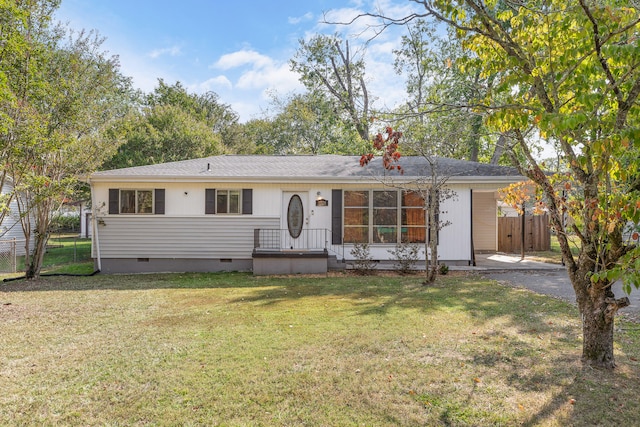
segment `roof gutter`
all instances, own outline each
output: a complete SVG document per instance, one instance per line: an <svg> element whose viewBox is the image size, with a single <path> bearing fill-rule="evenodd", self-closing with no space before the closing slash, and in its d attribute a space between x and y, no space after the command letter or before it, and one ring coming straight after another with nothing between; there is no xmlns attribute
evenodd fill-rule
<svg viewBox="0 0 640 427"><path fill-rule="evenodd" d="M264 176L260 177L246 176L209 176L205 175L197 176L163 175L103 175L90 177L89 183L100 182L150 182L154 183L161 182L190 182L194 183L219 182L264 183L313 183L360 183L364 182L371 183L402 183L409 184L424 177L398 177L388 178L371 176L343 177L300 177ZM448 179L447 184L480 183L486 183L507 184L528 179L523 176L453 176Z"/></svg>

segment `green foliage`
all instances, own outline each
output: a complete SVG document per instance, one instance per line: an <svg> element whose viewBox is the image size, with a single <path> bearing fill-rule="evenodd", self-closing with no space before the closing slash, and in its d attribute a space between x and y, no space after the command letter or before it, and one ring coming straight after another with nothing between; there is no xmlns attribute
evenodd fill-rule
<svg viewBox="0 0 640 427"><path fill-rule="evenodd" d="M515 143L511 158L543 191L585 323L585 340L583 356L586 363L608 368L613 367L613 316L622 304L606 295L612 281L620 279L625 283L639 284L634 273L638 251L622 239L622 231L628 222L636 222L640 198L639 180L640 146L630 135L638 135L640 128L640 48L638 42L640 23L638 8L627 2L533 1L522 7L506 2L472 0L460 1L421 2L430 15L454 28L464 47L475 54L470 63L482 70L480 77L500 76L481 101L488 127L509 135ZM539 137L556 143L570 171L563 179L553 179L545 173L532 153L532 144ZM579 256L573 256L567 237L565 212L573 219L569 223L581 242ZM596 313L609 313L603 319Z"/></svg>
<svg viewBox="0 0 640 427"><path fill-rule="evenodd" d="M170 87L161 78L153 93L144 96L138 112L133 112L112 128L113 132L121 136L125 141L111 159L102 166L105 169L137 166L183 160L220 154L231 151L247 151L239 128L237 114L227 105L220 103L216 94L210 91L202 95L191 94L178 82Z"/></svg>
<svg viewBox="0 0 640 427"><path fill-rule="evenodd" d="M119 147L117 153L102 167L107 169L164 163L219 154L223 152L220 137L203 121L199 121L178 106L168 105L160 105L145 108L142 113L129 116L123 124L122 131L127 142Z"/></svg>
<svg viewBox="0 0 640 427"><path fill-rule="evenodd" d="M483 122L484 112L476 108L495 80L498 74L481 78L480 65L472 61L473 54L469 49L465 49L452 31L440 36L434 23L418 19L407 26L407 35L403 36L401 47L394 51L395 58L394 67L398 74L406 74L407 103L393 112L392 117L399 120L397 128L406 129L403 151L413 154L429 153L433 155L454 158L499 162L503 147L497 143L498 136L490 132Z"/></svg>
<svg viewBox="0 0 640 427"><path fill-rule="evenodd" d="M5 117L0 134L2 173L2 182L9 176L15 189L18 210L26 235L34 237L35 246L27 261L27 273L31 278L39 273L45 248L51 213L67 198L73 198L80 179L93 171L114 152L117 145L102 132L127 111L131 94L130 81L119 73L117 58L100 51L103 40L94 32L73 32L61 25L51 26L51 17L60 2L42 0L30 2L3 2L0 10L1 30L0 57L2 68L0 82L0 110Z"/></svg>
<svg viewBox="0 0 640 427"><path fill-rule="evenodd" d="M335 111L333 102L321 91L313 91L281 98L274 94L272 100L268 118L250 122L246 125L251 130L259 152L274 154L343 154L352 155L364 153L363 142L353 130L349 128Z"/></svg>
<svg viewBox="0 0 640 427"><path fill-rule="evenodd" d="M444 275L448 274L449 270L449 268L446 264L442 263L439 266L439 267L438 271L440 275Z"/></svg>
<svg viewBox="0 0 640 427"><path fill-rule="evenodd" d="M307 40L300 40L300 46L290 64L291 70L298 73L303 84L311 94L323 93L325 102L330 102L329 111L333 112L330 116L340 119L344 127L352 130L364 141L369 141L370 97L364 80L364 46L355 52L351 48L348 41L344 41L338 36L316 35Z"/></svg>
<svg viewBox="0 0 640 427"><path fill-rule="evenodd" d="M80 215L57 215L52 218L50 225L49 232L69 232L73 231L76 232L80 230Z"/></svg>

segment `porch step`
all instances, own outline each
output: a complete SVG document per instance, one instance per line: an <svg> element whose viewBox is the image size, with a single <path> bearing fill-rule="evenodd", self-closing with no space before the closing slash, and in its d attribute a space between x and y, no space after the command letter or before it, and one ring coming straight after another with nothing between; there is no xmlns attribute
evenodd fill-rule
<svg viewBox="0 0 640 427"><path fill-rule="evenodd" d="M323 274L327 272L328 268L328 251L283 250L279 251L273 250L254 250L252 255L253 261L253 275L260 275L299 274Z"/></svg>

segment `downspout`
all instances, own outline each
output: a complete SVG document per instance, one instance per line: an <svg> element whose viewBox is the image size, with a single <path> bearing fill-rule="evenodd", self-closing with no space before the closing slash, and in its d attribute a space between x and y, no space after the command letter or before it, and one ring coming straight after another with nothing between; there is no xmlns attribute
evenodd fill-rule
<svg viewBox="0 0 640 427"><path fill-rule="evenodd" d="M525 241L526 235L525 231L526 223L526 216L525 203L523 200L522 204L521 235L521 260L525 260Z"/></svg>
<svg viewBox="0 0 640 427"><path fill-rule="evenodd" d="M470 189L470 241L471 259L469 263L473 266L475 267L476 265L475 253L473 235L473 217L474 219L473 212L473 191L474 190Z"/></svg>
<svg viewBox="0 0 640 427"><path fill-rule="evenodd" d="M93 184L89 178L89 180L92 198L92 208L91 206L92 214L92 240L95 241L96 255L96 266L98 271L101 271L101 259L99 239L96 210L96 204L93 195L95 194Z"/></svg>

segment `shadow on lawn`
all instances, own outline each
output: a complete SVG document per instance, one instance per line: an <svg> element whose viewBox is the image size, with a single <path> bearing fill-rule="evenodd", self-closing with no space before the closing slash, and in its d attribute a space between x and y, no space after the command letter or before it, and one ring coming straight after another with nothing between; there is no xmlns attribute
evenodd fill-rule
<svg viewBox="0 0 640 427"><path fill-rule="evenodd" d="M520 425L531 426L559 423L569 425L629 425L640 419L640 406L634 404L640 385L640 370L633 360L635 350L630 344L617 340L620 349L616 350L619 368L611 372L583 368L580 361L580 323L577 309L569 303L521 289L507 288L476 276L463 274L455 277L440 278L434 286L422 286L420 276L372 277L352 276L347 285L332 282L331 278L322 279L324 284L318 286L303 278L286 278L279 283L266 279L261 283L270 284L267 288L257 288L248 296L230 302L239 304L250 302L269 306L311 297L330 296L350 300L362 316L385 316L392 310L418 310L427 315L459 311L471 317L479 332L467 331L463 339L468 347L463 351L464 363L476 372L499 371L503 382L511 389L545 397L546 402L531 415L531 409L514 402L516 412L523 411L530 414L521 421ZM444 425L456 425L464 423L469 414L477 415L476 421L484 417L474 400L478 385L474 383L465 401L443 403L440 407L431 406L430 411L440 411L439 421ZM549 355L544 353L544 341L569 348L568 352ZM559 317L565 317L567 310L572 311L575 321L557 321L554 313L564 313ZM506 333L499 327L519 330L518 334ZM444 385L438 395L445 396L451 392Z"/></svg>
<svg viewBox="0 0 640 427"><path fill-rule="evenodd" d="M11 292L44 291L195 289L242 289L242 296L229 300L229 304L279 305L307 298L326 297L351 303L359 316L379 316L383 318L392 311L403 310L418 311L426 316L445 315L449 312L461 312L470 317L477 330L460 331L455 345L465 346L456 350L465 365L473 368L474 376L501 374L500 380L510 389L544 396L545 402L532 414L526 406L519 410L520 402L505 403L501 410L524 411L529 415L521 419L520 425L530 426L553 424L559 417L567 425L627 425L640 418L640 406L633 404L640 389L640 371L631 358L636 350L631 342L618 341L617 356L619 367L614 373L583 369L580 364L579 318L576 309L568 303L520 289L504 287L474 275L461 274L441 277L434 286L421 286L422 276L360 276L340 275L318 276L257 277L247 273L100 275L92 277L52 277L34 281L19 281L0 284L0 299L6 299ZM445 425L464 424L464 418L474 413L476 421L484 417L475 400L481 386L473 382L466 399L448 398L450 384L442 383L427 391L420 398L434 402L429 409ZM573 350L569 354L544 355L537 343L547 339ZM574 310L575 322L556 322L554 317L558 312L566 319L567 310ZM506 333L507 328L518 333ZM484 409L490 412L498 408Z"/></svg>
<svg viewBox="0 0 640 427"><path fill-rule="evenodd" d="M0 293L5 292L71 291L100 290L142 290L165 289L195 289L218 288L251 288L259 285L253 282L254 277L249 273L177 273L143 274L122 275L116 274L98 274L94 276L85 275L73 276L61 275L41 277L35 280L22 279L5 282L0 282Z"/></svg>

